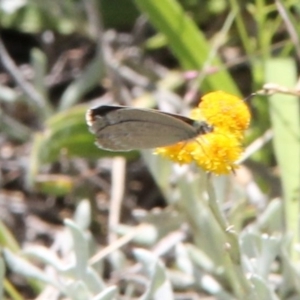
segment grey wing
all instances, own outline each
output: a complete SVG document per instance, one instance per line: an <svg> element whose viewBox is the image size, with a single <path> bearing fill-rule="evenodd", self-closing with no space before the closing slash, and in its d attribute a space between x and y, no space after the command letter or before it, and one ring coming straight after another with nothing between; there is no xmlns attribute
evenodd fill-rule
<svg viewBox="0 0 300 300"><path fill-rule="evenodd" d="M162 113L158 111L110 106L103 106L91 110L87 114L87 121L93 131L96 135L98 145L102 148L117 151L125 151L133 149L142 149L153 148L175 144L175 143L193 138L197 135L197 130L191 125L174 115Z"/></svg>
<svg viewBox="0 0 300 300"><path fill-rule="evenodd" d="M98 130L108 125L111 125L129 121L141 121L164 124L170 126L176 127L183 128L188 132L194 131L193 125L195 121L191 119L178 115L167 113L162 112L155 110L139 109L127 107L119 106L108 106L104 105L94 108L87 110L86 119L87 123L92 129ZM95 123L96 120L98 120L97 125Z"/></svg>
<svg viewBox="0 0 300 300"><path fill-rule="evenodd" d="M190 139L185 132L171 128L171 133L169 127L163 126L159 124L151 124L147 123L137 124L137 122L126 122L126 124L120 125L119 124L115 125L108 126L103 129L96 132L97 144L102 148L110 150L121 151L126 151L134 149L147 149L171 145L185 140Z"/></svg>
<svg viewBox="0 0 300 300"><path fill-rule="evenodd" d="M160 147L174 144L192 138L183 131L175 129L165 125L144 122L139 124L135 121L133 122L127 122L123 124L117 124L108 126L96 132L97 144L102 148L117 151L126 151L134 149L146 149Z"/></svg>

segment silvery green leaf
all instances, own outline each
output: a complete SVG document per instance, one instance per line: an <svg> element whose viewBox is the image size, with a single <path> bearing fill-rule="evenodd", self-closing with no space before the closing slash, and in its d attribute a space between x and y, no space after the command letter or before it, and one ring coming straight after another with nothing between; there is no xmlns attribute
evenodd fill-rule
<svg viewBox="0 0 300 300"><path fill-rule="evenodd" d="M83 279L85 283L89 289L93 294L98 294L96 293L102 292L105 287L105 284L102 279L94 269L90 267L87 267L87 269L85 275Z"/></svg>
<svg viewBox="0 0 300 300"><path fill-rule="evenodd" d="M91 221L91 207L90 202L86 199L81 201L80 202L76 208L73 219L74 221L78 226L80 228L84 230L86 230L89 228Z"/></svg>
<svg viewBox="0 0 300 300"><path fill-rule="evenodd" d="M115 299L115 297L117 292L117 288L114 286L110 286L112 287L109 287L104 290L99 294L93 297L91 300L110 300Z"/></svg>
<svg viewBox="0 0 300 300"><path fill-rule="evenodd" d="M245 232L241 235L240 242L242 251L244 255L248 256L249 260L248 261L245 257L244 260L249 271L251 270L258 275L262 276L263 278L267 278L271 267L271 265L274 261L275 257L279 254L282 240L282 237L270 236L266 234L261 235L253 232Z"/></svg>
<svg viewBox="0 0 300 300"><path fill-rule="evenodd" d="M109 256L108 255L109 262L113 271L122 271L128 264L128 262L125 255L122 251L118 250L114 250L116 251L111 252Z"/></svg>
<svg viewBox="0 0 300 300"><path fill-rule="evenodd" d="M214 264L214 262L199 248L191 244L188 244L186 247L192 262L193 262L194 265L198 266L208 272L213 272L216 267Z"/></svg>
<svg viewBox="0 0 300 300"><path fill-rule="evenodd" d="M261 255L259 258L259 270L258 275L262 276L266 280L270 272L272 263L274 262L275 258L279 255L280 249L282 242L282 237L280 236L270 236L267 234L262 234L261 237Z"/></svg>
<svg viewBox="0 0 300 300"><path fill-rule="evenodd" d="M292 262L291 259L290 254L288 250L291 245L291 241L293 237L291 235L287 235L283 240L282 244L281 255L283 270L282 275L282 284L280 284L278 294L281 295L285 295L289 293L291 292L289 291L295 291L295 294L298 295L300 294L300 284L299 265Z"/></svg>
<svg viewBox="0 0 300 300"><path fill-rule="evenodd" d="M49 265L53 266L56 270L61 271L61 272L66 271L66 267L64 267L62 261L58 258L54 252L43 246L33 246L31 247L25 248L24 252L23 250L24 255L32 257L48 265Z"/></svg>
<svg viewBox="0 0 300 300"><path fill-rule="evenodd" d="M284 230L283 209L283 204L282 199L273 199L269 204L261 215L259 216L258 221L253 227L255 227L262 230L262 231L275 232L280 232Z"/></svg>
<svg viewBox="0 0 300 300"><path fill-rule="evenodd" d="M186 274L183 272L175 270L168 270L168 276L174 290L184 290L195 289L195 277L192 275ZM197 283L198 281L198 276L197 278Z"/></svg>
<svg viewBox="0 0 300 300"><path fill-rule="evenodd" d="M166 271L163 264L155 255L148 251L141 249L135 249L134 254L137 260L141 262L147 274L151 279L151 281L146 292L140 299L143 300L157 300L166 299L170 300L174 299L171 284L167 276Z"/></svg>
<svg viewBox="0 0 300 300"><path fill-rule="evenodd" d="M279 300L279 299L272 289L271 289L269 284L261 277L256 274L252 274L254 275L251 275L250 280L254 286L253 290L254 290L257 297L256 299L262 299L275 300Z"/></svg>
<svg viewBox="0 0 300 300"><path fill-rule="evenodd" d="M236 298L231 295L225 290L223 288L216 280L215 278L209 275L204 275L200 277L197 279L201 282L200 283L199 285L206 291L210 294L215 295L216 297L216 299L229 300L234 300L232 299Z"/></svg>
<svg viewBox="0 0 300 300"><path fill-rule="evenodd" d="M34 266L24 259L14 254L9 250L7 249L3 249L3 252L5 260L10 269L14 272L25 277L34 278L52 285L56 287L61 290L62 289L60 285L51 278L50 278L48 274Z"/></svg>
<svg viewBox="0 0 300 300"><path fill-rule="evenodd" d="M71 297L72 300L88 300L91 298L91 294L86 285L81 281L75 281L67 285L68 296Z"/></svg>
<svg viewBox="0 0 300 300"><path fill-rule="evenodd" d="M94 293L100 293L105 286L104 283L98 274L90 267L88 262L89 256L89 242L85 232L76 225L73 221L69 220L65 220L65 224L70 230L74 245L75 259L75 264L74 269L72 268L69 269L70 272L74 271L73 276L78 279L81 279L89 289L91 291Z"/></svg>
<svg viewBox="0 0 300 300"><path fill-rule="evenodd" d="M76 262L75 269L77 278L84 278L88 264L89 255L88 242L84 232L72 221L70 220L65 220L64 222L65 224L70 230L72 236L73 242Z"/></svg>
<svg viewBox="0 0 300 300"><path fill-rule="evenodd" d="M176 263L177 267L185 273L191 275L193 274L194 268L193 264L189 255L188 249L187 248L185 244L180 243L175 246L175 255Z"/></svg>

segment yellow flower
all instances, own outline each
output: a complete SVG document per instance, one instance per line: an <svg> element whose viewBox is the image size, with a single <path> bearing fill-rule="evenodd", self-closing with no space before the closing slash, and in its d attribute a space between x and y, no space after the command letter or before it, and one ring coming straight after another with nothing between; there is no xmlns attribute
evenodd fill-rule
<svg viewBox="0 0 300 300"><path fill-rule="evenodd" d="M181 142L174 145L158 148L156 149L155 154L159 154L172 160L181 164L186 164L192 162L193 158L192 159L191 153L194 149L193 145L194 141L189 141L191 142Z"/></svg>
<svg viewBox="0 0 300 300"><path fill-rule="evenodd" d="M241 143L244 136L244 131L249 126L250 120L250 113L247 106L242 99L221 91L217 91L208 94L203 97L201 102L198 107L191 112L191 117L196 120L203 120L213 127L213 131L204 135L200 135L196 138L189 141L185 141L169 146L156 149L156 153L161 155L181 164L189 163L193 161L205 170L217 174L227 174L238 167L235 163L243 151Z"/></svg>
<svg viewBox="0 0 300 300"><path fill-rule="evenodd" d="M232 171L238 167L235 162L240 156L243 150L241 146L240 139L236 135L225 130L216 128L213 132L202 137L204 138L198 137L197 139L198 143L198 147L195 147L191 155L198 166L202 167L204 170L218 174L226 174Z"/></svg>
<svg viewBox="0 0 300 300"><path fill-rule="evenodd" d="M235 161L238 159L242 152L240 140L237 136L223 129L215 129L214 131L205 135L199 136L195 139L191 141L177 143L177 144L156 149L156 153L161 155L181 164L185 164L194 161L199 166L203 168L204 170L218 174L227 174L237 168Z"/></svg>
<svg viewBox="0 0 300 300"><path fill-rule="evenodd" d="M202 97L202 100L198 106L203 117L207 122L215 127L223 128L235 133L240 133L249 127L250 119L250 113L248 108L244 101L237 97L233 95L226 93L222 91L215 91L217 92L212 92Z"/></svg>

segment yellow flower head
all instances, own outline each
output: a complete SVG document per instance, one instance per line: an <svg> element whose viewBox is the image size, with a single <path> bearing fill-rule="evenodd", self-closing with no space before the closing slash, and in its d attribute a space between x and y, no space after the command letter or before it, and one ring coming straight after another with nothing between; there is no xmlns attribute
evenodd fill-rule
<svg viewBox="0 0 300 300"><path fill-rule="evenodd" d="M232 132L240 133L248 128L250 121L250 113L248 108L244 101L237 97L233 95L220 91L216 92L212 92L202 97L202 100L198 106L202 116L203 116L204 120L215 127L220 127Z"/></svg>
<svg viewBox="0 0 300 300"><path fill-rule="evenodd" d="M234 134L227 131L223 129L215 128L214 132L208 134L202 137L197 137L198 147L195 147L193 153L192 151L192 156L197 165L208 171L218 174L225 174L229 173L238 167L235 162L240 156L243 150L241 146L240 140L241 139Z"/></svg>
<svg viewBox="0 0 300 300"><path fill-rule="evenodd" d="M208 94L202 97L202 101L197 108L192 111L191 117L196 120L205 120L208 124L213 126L213 131L189 141L185 141L169 146L156 149L156 153L161 155L181 164L189 163L193 161L205 170L217 174L227 174L234 170L237 166L235 163L240 156L243 150L241 144L244 135L244 131L249 126L250 118L250 113L244 101L237 97L221 91L217 91Z"/></svg>

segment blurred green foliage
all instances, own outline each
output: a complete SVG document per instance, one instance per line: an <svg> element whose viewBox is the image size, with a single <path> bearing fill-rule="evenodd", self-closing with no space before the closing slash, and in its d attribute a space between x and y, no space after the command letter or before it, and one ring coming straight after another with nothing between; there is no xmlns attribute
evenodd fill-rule
<svg viewBox="0 0 300 300"><path fill-rule="evenodd" d="M131 88L143 88L144 95L135 101L146 106L152 106L152 98L172 95L173 103L183 106L181 98L185 90L207 91L220 89L237 94L258 90L266 83L271 82L293 89L297 82L297 65L299 57L300 5L298 1L257 1L219 0L208 1L186 0L103 0L99 2L91 0L37 0L0 1L0 25L2 29L14 30L41 38L47 31L64 37L73 36L83 37L96 48L90 60L80 73L66 81L63 91L53 100L46 80L49 62L44 48L31 50L32 85L45 104L35 107L31 99L12 86L0 86L0 104L11 105L25 103L31 110L37 126L25 126L1 111L2 130L11 139L30 143L31 148L26 177L27 186L52 197L70 195L76 183L69 175L42 177L45 167L67 159L79 157L93 164L99 158L122 156L127 159L139 158L138 152L112 153L95 148L93 135L89 133L85 120L85 113L90 104L79 104L89 98L89 92L108 86L117 96L121 95L118 76L109 77L112 70L120 76L137 62L133 61L127 64L122 59L109 65L103 54L101 37L93 35L87 5L97 7L96 15L100 15L105 30L113 28L119 33L135 31L138 21L146 16L150 25L144 27L146 39L135 45L142 54L139 58L149 56L154 62L158 51L171 50L166 54L172 63L163 65L164 75L162 79L155 72L158 65L152 64L136 76L143 83L133 82ZM265 205L263 212L246 201L250 187L240 190L227 178L211 178L200 172L175 173L172 164L144 150L142 155L168 206L164 211L148 213L134 221L148 226L144 227L119 224L114 230L133 244L132 258L144 267L146 284L141 299L173 299L176 291L200 291L218 299L298 299L300 294L299 257L300 150L299 98L294 95L283 95L279 93L269 97L256 97L252 100L253 122L248 137L248 142L258 139L271 127L274 139L273 145L268 145L252 155L248 163L255 163L253 184L259 181L265 189L272 188L262 174L271 174L274 167L279 170L283 193ZM60 294L72 299L114 299L119 292L116 287L106 284L103 263L104 257L109 262L112 272L126 272L130 264L120 246L105 248L95 266L96 243L89 230L92 208L83 200L77 207L73 220L65 220L65 239L69 254L76 258L69 265L62 262L51 249L34 247L19 254L18 246L8 228L1 223L0 232L5 262L12 271L32 280L28 283L40 292L43 288L39 284L54 286ZM11 299L22 299L21 295L5 277L5 267L2 257L0 263L0 295L5 290ZM30 257L55 270L58 280L54 279L32 263ZM171 88L162 80L172 77L174 70L183 71ZM134 281L128 285L126 292L134 298L138 292ZM199 71L194 79L186 83L186 71ZM163 263L166 253L172 257L172 264ZM163 242L167 250L160 252L156 243ZM189 226L189 239L185 235L182 224ZM171 234L178 234L178 240L172 244ZM230 209L225 198L230 189ZM247 70L242 74L238 72L240 66ZM146 245L148 250L136 249ZM231 60L225 57L231 53Z"/></svg>

